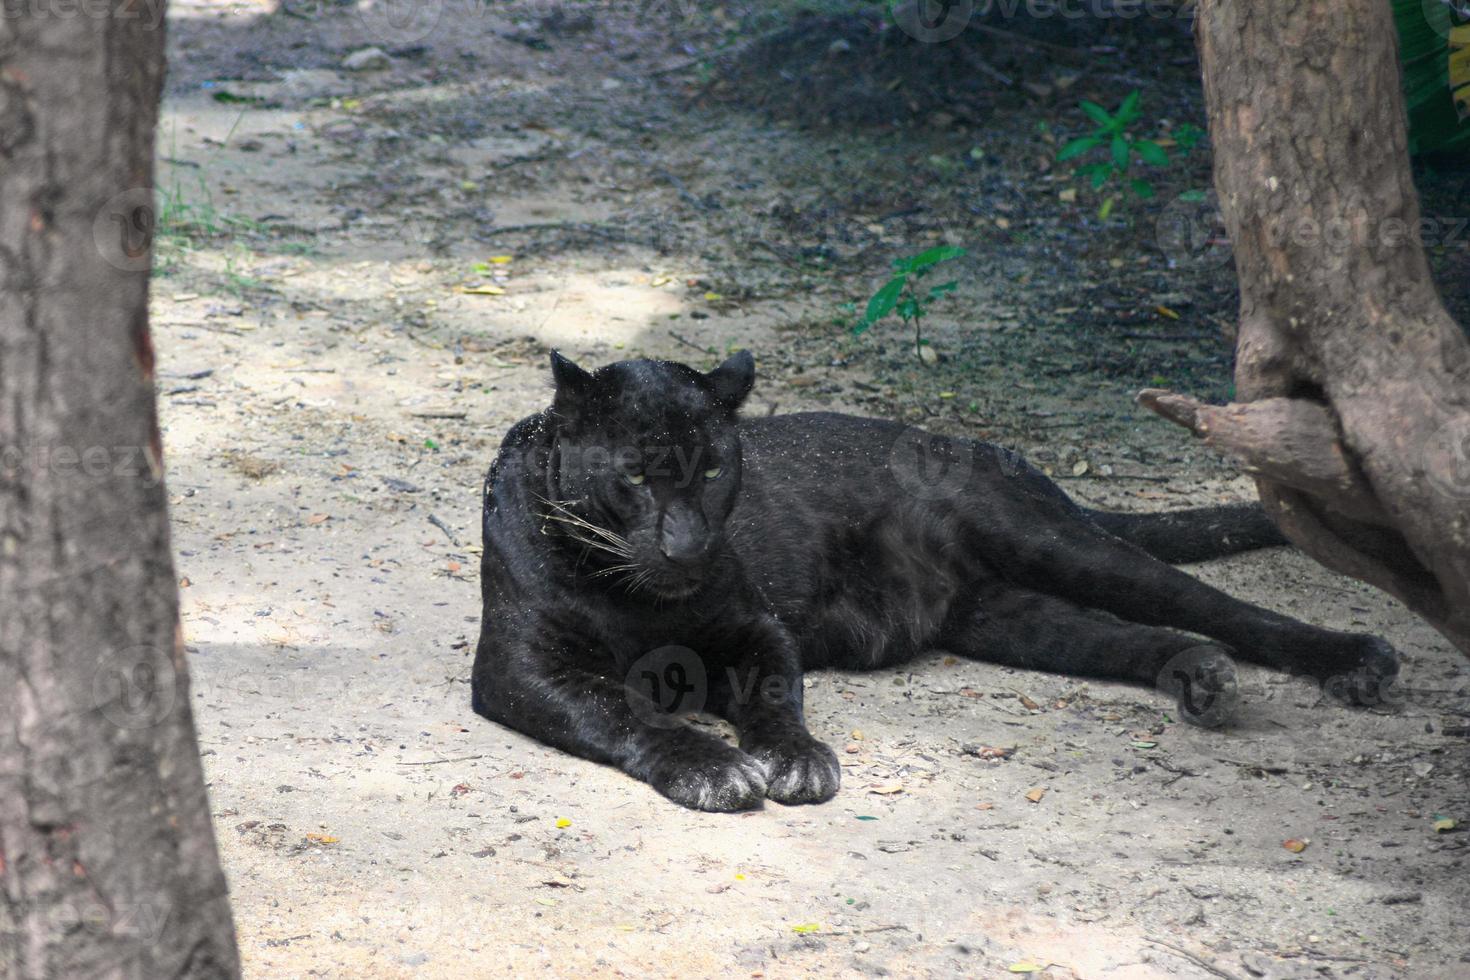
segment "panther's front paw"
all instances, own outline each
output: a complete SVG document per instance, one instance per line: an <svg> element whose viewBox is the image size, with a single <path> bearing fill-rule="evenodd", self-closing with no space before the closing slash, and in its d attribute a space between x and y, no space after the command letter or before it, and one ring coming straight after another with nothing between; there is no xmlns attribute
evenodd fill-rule
<svg viewBox="0 0 1470 980"><path fill-rule="evenodd" d="M731 812L761 807L767 792L767 782L764 768L746 753L724 744L717 744L701 749L700 758L669 759L649 780L653 787L673 801L690 808L715 812Z"/></svg>
<svg viewBox="0 0 1470 980"><path fill-rule="evenodd" d="M1381 638L1364 635L1355 635L1350 638L1353 644L1350 653L1341 661L1318 672L1324 692L1348 704L1373 707L1394 707L1399 703L1400 697L1396 684L1399 667L1398 654L1391 645Z"/></svg>
<svg viewBox="0 0 1470 980"><path fill-rule="evenodd" d="M806 733L796 736L747 748L765 772L767 786L766 795L777 802L789 805L826 802L836 794L840 781L840 767L835 753L827 746Z"/></svg>

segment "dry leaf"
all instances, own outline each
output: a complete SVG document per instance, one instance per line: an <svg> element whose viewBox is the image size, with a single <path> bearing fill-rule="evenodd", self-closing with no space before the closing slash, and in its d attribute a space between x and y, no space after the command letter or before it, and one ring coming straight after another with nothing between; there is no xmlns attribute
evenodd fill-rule
<svg viewBox="0 0 1470 980"><path fill-rule="evenodd" d="M974 755L982 759L987 759L996 760L1009 758L1016 751L1014 747L980 746L977 750L973 751Z"/></svg>
<svg viewBox="0 0 1470 980"><path fill-rule="evenodd" d="M881 795L891 795L903 792L904 788L902 783L898 781L890 781L885 783L871 784L868 788L868 792Z"/></svg>
<svg viewBox="0 0 1470 980"><path fill-rule="evenodd" d="M321 844L333 844L338 843L340 839L338 837L320 833L307 833L304 838L311 842Z"/></svg>
<svg viewBox="0 0 1470 980"><path fill-rule="evenodd" d="M1282 847L1287 850L1293 853L1302 853L1308 846L1310 840L1304 839L1294 839L1288 839L1282 842Z"/></svg>
<svg viewBox="0 0 1470 980"><path fill-rule="evenodd" d="M1047 789L1043 787L1038 787L1032 789L1025 794L1025 798L1032 803L1039 803L1046 793Z"/></svg>
<svg viewBox="0 0 1470 980"><path fill-rule="evenodd" d="M473 286L461 287L460 292L467 295L484 295L493 296L504 295L505 291L502 287L491 285L479 285Z"/></svg>
<svg viewBox="0 0 1470 980"><path fill-rule="evenodd" d="M329 515L318 513L310 515L307 519L307 525L319 525L330 519Z"/></svg>

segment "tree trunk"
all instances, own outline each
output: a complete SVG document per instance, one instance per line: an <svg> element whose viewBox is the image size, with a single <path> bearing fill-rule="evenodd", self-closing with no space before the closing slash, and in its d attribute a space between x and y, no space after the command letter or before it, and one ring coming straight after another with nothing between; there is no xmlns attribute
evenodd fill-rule
<svg viewBox="0 0 1470 980"><path fill-rule="evenodd" d="M1233 246L1242 295L1235 381L1240 405L1214 409L1166 392L1144 391L1140 400L1239 458L1256 478L1262 501L1288 537L1320 562L1393 593L1470 654L1470 345L1436 293L1421 242L1442 224L1422 221L1408 162L1405 115L1391 7L1383 0L1304 0L1288 3L1247 0L1200 0L1196 23L1221 212Z"/></svg>
<svg viewBox="0 0 1470 980"><path fill-rule="evenodd" d="M125 3L46 9L0 19L0 975L7 978L114 977L227 977L239 974L225 881L219 865L188 697L155 407L147 306L153 144L163 67L162 24L150 22L148 5Z"/></svg>

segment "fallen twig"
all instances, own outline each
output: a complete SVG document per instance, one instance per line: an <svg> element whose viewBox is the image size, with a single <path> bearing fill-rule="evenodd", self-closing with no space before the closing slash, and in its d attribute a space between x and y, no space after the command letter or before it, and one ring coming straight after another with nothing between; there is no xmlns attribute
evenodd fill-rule
<svg viewBox="0 0 1470 980"><path fill-rule="evenodd" d="M892 931L911 931L908 926L895 924L891 925L845 930L836 930L807 933L806 935L815 936L835 936L868 934Z"/></svg>
<svg viewBox="0 0 1470 980"><path fill-rule="evenodd" d="M1290 770L1285 767L1267 764L1238 761L1222 757L1215 757L1217 761L1245 769L1252 769L1269 774L1278 775L1289 774Z"/></svg>
<svg viewBox="0 0 1470 980"><path fill-rule="evenodd" d="M996 69L961 43L957 48L961 55L976 69L1008 87L1014 86L1014 80Z"/></svg>
<svg viewBox="0 0 1470 980"><path fill-rule="evenodd" d="M443 532L450 541L453 546L458 547L458 543L450 529L446 524L435 515L431 513L427 516L428 521Z"/></svg>
<svg viewBox="0 0 1470 980"><path fill-rule="evenodd" d="M975 24L975 28L985 33L1008 40L1021 45L1075 56L1088 57L1091 53L1086 50L1034 39L1018 33L982 24Z"/></svg>
<svg viewBox="0 0 1470 980"><path fill-rule="evenodd" d="M1164 940L1157 939L1153 937L1145 937L1146 941L1167 949L1188 960L1203 969L1224 980L1240 980L1237 976L1216 966L1184 948Z"/></svg>
<svg viewBox="0 0 1470 980"><path fill-rule="evenodd" d="M672 338L681 343L703 353L713 355L719 352L713 347L708 348L703 347L689 340L671 328L668 332Z"/></svg>
<svg viewBox="0 0 1470 980"><path fill-rule="evenodd" d="M496 235L550 230L577 231L609 238L622 238L626 237L623 233L603 226L584 222L558 222L540 222L494 227L481 232L476 236L478 240L487 240Z"/></svg>

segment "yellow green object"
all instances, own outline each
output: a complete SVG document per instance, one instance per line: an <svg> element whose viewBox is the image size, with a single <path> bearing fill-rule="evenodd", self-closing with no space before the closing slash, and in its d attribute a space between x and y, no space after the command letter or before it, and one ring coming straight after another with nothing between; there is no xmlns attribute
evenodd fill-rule
<svg viewBox="0 0 1470 980"><path fill-rule="evenodd" d="M1465 0L1393 0L1393 10L1400 43L1399 49L1409 126L1410 152L1416 154L1431 152L1463 153L1470 150L1470 15L1470 3Z"/></svg>

